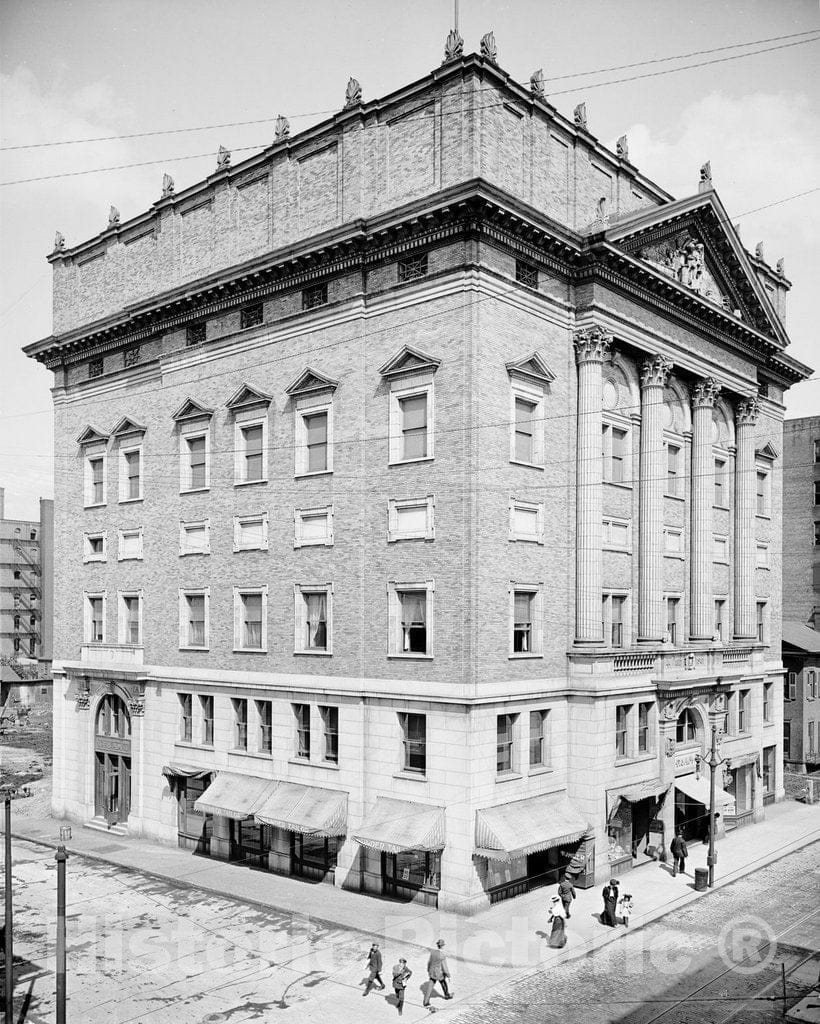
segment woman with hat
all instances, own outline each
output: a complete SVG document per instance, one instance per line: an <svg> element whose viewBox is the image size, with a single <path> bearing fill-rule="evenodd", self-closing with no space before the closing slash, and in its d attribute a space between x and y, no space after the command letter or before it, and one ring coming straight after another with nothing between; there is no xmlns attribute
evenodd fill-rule
<svg viewBox="0 0 820 1024"><path fill-rule="evenodd" d="M619 896L618 879L612 878L607 886L603 887L603 896L604 906L601 920L603 924L612 927L616 927L616 912Z"/></svg>
<svg viewBox="0 0 820 1024"><path fill-rule="evenodd" d="M553 895L550 901L548 923L551 924L551 929L548 944L550 948L562 948L566 945L565 924L565 912L558 895Z"/></svg>

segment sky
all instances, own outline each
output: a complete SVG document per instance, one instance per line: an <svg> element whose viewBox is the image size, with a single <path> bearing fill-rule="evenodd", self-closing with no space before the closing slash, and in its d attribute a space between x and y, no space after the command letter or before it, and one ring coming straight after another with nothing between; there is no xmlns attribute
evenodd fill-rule
<svg viewBox="0 0 820 1024"><path fill-rule="evenodd" d="M0 185L0 486L5 486L7 517L36 516L38 497L52 497L51 373L22 355L22 346L51 334L51 269L46 260L58 228L71 246L104 230L112 203L127 221L159 198L163 171L173 175L178 191L212 173L219 144L233 151L234 163L271 142L276 114L288 116L293 134L341 109L348 77L360 79L365 100L381 96L437 68L454 15L453 0L301 0L1 0L0 22L0 183L46 177L50 180ZM586 101L590 130L609 147L626 132L633 164L677 198L696 192L700 164L711 160L714 185L748 249L762 241L770 264L782 257L792 286L787 313L791 355L820 370L815 294L820 283L820 191L789 199L820 184L820 34L741 47L735 45L820 30L819 0L460 0L459 26L467 52L477 51L482 34L494 30L500 65L520 82L542 67L550 100L567 116L580 101ZM820 415L819 378L787 392L787 417ZM731 56L735 59L669 73L672 68ZM663 58L733 46L669 62ZM128 138L122 136L182 129L197 130ZM783 47L755 56L738 56L765 47ZM654 60L631 70L604 70ZM114 136L115 140L53 145ZM148 166L99 171L138 162Z"/></svg>

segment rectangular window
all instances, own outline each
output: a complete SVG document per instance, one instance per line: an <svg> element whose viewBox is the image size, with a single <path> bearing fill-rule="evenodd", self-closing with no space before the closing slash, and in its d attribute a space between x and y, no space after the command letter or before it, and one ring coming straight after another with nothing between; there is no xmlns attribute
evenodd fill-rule
<svg viewBox="0 0 820 1024"><path fill-rule="evenodd" d="M337 764L339 759L338 741L339 737L339 707L327 706L319 707L323 730L324 750L324 760L330 763Z"/></svg>
<svg viewBox="0 0 820 1024"><path fill-rule="evenodd" d="M106 501L105 484L105 473L106 461L104 455L89 457L86 462L86 506L104 505Z"/></svg>
<svg viewBox="0 0 820 1024"><path fill-rule="evenodd" d="M194 347L204 343L206 339L206 321L190 325L186 328L186 347Z"/></svg>
<svg viewBox="0 0 820 1024"><path fill-rule="evenodd" d="M120 594L120 630L119 643L127 645L141 645L141 599L139 594Z"/></svg>
<svg viewBox="0 0 820 1024"><path fill-rule="evenodd" d="M533 616L535 600L535 594L531 592L515 590L514 595L514 607L513 626L512 649L514 654L533 653L533 641L534 637L533 622Z"/></svg>
<svg viewBox="0 0 820 1024"><path fill-rule="evenodd" d="M815 521L813 525L813 545L816 547L820 547L820 521Z"/></svg>
<svg viewBox="0 0 820 1024"><path fill-rule="evenodd" d="M321 508L295 510L295 532L294 547L311 546L317 545L330 547L333 543L332 520L332 505Z"/></svg>
<svg viewBox="0 0 820 1024"><path fill-rule="evenodd" d="M796 699L797 673L793 671L786 672L784 679L784 700L794 701Z"/></svg>
<svg viewBox="0 0 820 1024"><path fill-rule="evenodd" d="M258 726L257 747L257 752L265 754L272 754L272 702L268 700L255 700L257 715Z"/></svg>
<svg viewBox="0 0 820 1024"><path fill-rule="evenodd" d="M784 759L789 760L791 757L791 723L788 721L784 721L783 726L783 753Z"/></svg>
<svg viewBox="0 0 820 1024"><path fill-rule="evenodd" d="M610 517L604 517L602 521L603 525L603 547L608 548L625 551L630 550L630 520L626 519L618 519Z"/></svg>
<svg viewBox="0 0 820 1024"><path fill-rule="evenodd" d="M666 446L667 452L667 482L666 493L672 496L681 497L683 492L682 483L683 485L682 453L681 448L677 445L667 442Z"/></svg>
<svg viewBox="0 0 820 1024"><path fill-rule="evenodd" d="M756 567L766 569L770 568L770 562L769 557L770 547L767 542L758 542L756 545Z"/></svg>
<svg viewBox="0 0 820 1024"><path fill-rule="evenodd" d="M200 695L199 699L201 712L202 728L201 741L204 746L213 746L214 738L214 697L211 695Z"/></svg>
<svg viewBox="0 0 820 1024"><path fill-rule="evenodd" d="M194 522L180 522L180 556L198 554L210 554L210 519Z"/></svg>
<svg viewBox="0 0 820 1024"><path fill-rule="evenodd" d="M268 512L251 515L234 517L234 551L253 550L268 550Z"/></svg>
<svg viewBox="0 0 820 1024"><path fill-rule="evenodd" d="M326 591L316 592L303 592L301 596L304 603L304 619L305 627L302 650L328 651L328 596Z"/></svg>
<svg viewBox="0 0 820 1024"><path fill-rule="evenodd" d="M296 730L296 742L295 757L309 760L310 756L310 704L293 704Z"/></svg>
<svg viewBox="0 0 820 1024"><path fill-rule="evenodd" d="M713 562L727 564L728 562L728 538L724 536L713 535Z"/></svg>
<svg viewBox="0 0 820 1024"><path fill-rule="evenodd" d="M399 403L401 426L401 460L410 460L426 458L428 453L427 437L428 433L427 418L427 393L400 398Z"/></svg>
<svg viewBox="0 0 820 1024"><path fill-rule="evenodd" d="M120 450L121 460L120 502L139 500L142 496L142 482L141 478L142 452L140 448L128 450Z"/></svg>
<svg viewBox="0 0 820 1024"><path fill-rule="evenodd" d="M640 702L638 706L638 753L648 753L652 748L652 740L651 727L654 702Z"/></svg>
<svg viewBox="0 0 820 1024"><path fill-rule="evenodd" d="M238 750L247 750L248 742L248 703L247 699L241 698L231 698L234 718L233 723L233 749Z"/></svg>
<svg viewBox="0 0 820 1024"><path fill-rule="evenodd" d="M615 483L623 483L628 481L628 433L626 429L607 423L602 423L602 475L604 482Z"/></svg>
<svg viewBox="0 0 820 1024"><path fill-rule="evenodd" d="M543 503L529 502L511 499L510 504L510 532L509 539L513 541L529 542L542 544L544 533L543 521L544 517L544 508Z"/></svg>
<svg viewBox="0 0 820 1024"><path fill-rule="evenodd" d="M820 481L814 481L814 505L816 506L820 505Z"/></svg>
<svg viewBox="0 0 820 1024"><path fill-rule="evenodd" d="M535 266L522 260L517 259L515 263L515 276L517 282L527 287L534 289L538 289L538 271Z"/></svg>
<svg viewBox="0 0 820 1024"><path fill-rule="evenodd" d="M513 772L515 760L514 741L514 731L516 716L511 714L497 715L497 774L501 775Z"/></svg>
<svg viewBox="0 0 820 1024"><path fill-rule="evenodd" d="M426 715L407 713L400 713L399 718L402 735L402 767L404 771L422 775L426 774Z"/></svg>
<svg viewBox="0 0 820 1024"><path fill-rule="evenodd" d="M774 793L775 789L775 762L776 746L770 746L763 749L763 782L764 792L768 794Z"/></svg>
<svg viewBox="0 0 820 1024"><path fill-rule="evenodd" d="M208 447L208 434L193 436L186 436L182 438L183 453L182 480L182 491L206 490L209 486Z"/></svg>
<svg viewBox="0 0 820 1024"><path fill-rule="evenodd" d="M234 605L235 617L234 644L236 650L253 651L267 651L267 586L257 589L248 589L234 588Z"/></svg>
<svg viewBox="0 0 820 1024"><path fill-rule="evenodd" d="M757 618L757 638L759 642L764 643L766 642L766 602L757 602L756 606Z"/></svg>
<svg viewBox="0 0 820 1024"><path fill-rule="evenodd" d="M88 533L84 535L84 562L97 562L106 561L107 557L106 532Z"/></svg>
<svg viewBox="0 0 820 1024"><path fill-rule="evenodd" d="M264 466L264 430L262 424L253 424L246 426L240 426L239 431L241 442L241 483L264 481L265 477Z"/></svg>
<svg viewBox="0 0 820 1024"><path fill-rule="evenodd" d="M179 693L178 696L180 708L180 741L191 743L193 740L193 696L189 693Z"/></svg>
<svg viewBox="0 0 820 1024"><path fill-rule="evenodd" d="M683 543L683 533L681 529L673 527L664 527L664 548L665 554L682 557L684 552Z"/></svg>
<svg viewBox="0 0 820 1024"><path fill-rule="evenodd" d="M182 610L183 617L182 641L181 646L202 649L207 649L208 645L207 610L207 592L182 593Z"/></svg>
<svg viewBox="0 0 820 1024"><path fill-rule="evenodd" d="M535 451L534 436L535 426L533 422L537 408L537 403L528 401L519 397L515 397L515 424L514 461L532 465L535 461Z"/></svg>
<svg viewBox="0 0 820 1024"><path fill-rule="evenodd" d="M808 756L807 760L814 761L814 741L815 737L814 726L814 721L808 721Z"/></svg>
<svg viewBox="0 0 820 1024"><path fill-rule="evenodd" d="M426 276L428 272L428 253L423 253L418 255L398 259L397 266L398 281L402 283L420 278Z"/></svg>
<svg viewBox="0 0 820 1024"><path fill-rule="evenodd" d="M424 497L405 499L388 499L388 534L387 539L389 543L413 539L434 540L434 499L431 494Z"/></svg>
<svg viewBox="0 0 820 1024"><path fill-rule="evenodd" d="M742 734L750 731L750 693L749 689L739 690L738 699L738 732Z"/></svg>
<svg viewBox="0 0 820 1024"><path fill-rule="evenodd" d="M244 307L240 312L240 329L246 329L263 324L264 311L263 313L263 304L260 302Z"/></svg>
<svg viewBox="0 0 820 1024"><path fill-rule="evenodd" d="M302 306L303 310L309 310L327 304L328 300L328 296L327 283L321 283L304 289L302 292Z"/></svg>
<svg viewBox="0 0 820 1024"><path fill-rule="evenodd" d="M610 599L610 612L611 616L610 627L610 638L611 646L619 648L624 646L624 622L626 599L623 595L612 595Z"/></svg>
<svg viewBox="0 0 820 1024"><path fill-rule="evenodd" d="M297 426L297 475L303 475L326 472L331 470L329 439L330 423L330 408L298 413Z"/></svg>
<svg viewBox="0 0 820 1024"><path fill-rule="evenodd" d="M141 560L143 557L143 533L142 528L127 530L119 530L118 556L118 560Z"/></svg>
<svg viewBox="0 0 820 1024"><path fill-rule="evenodd" d="M725 639L724 628L726 601L723 599L716 599L714 603L714 635L717 640L722 641Z"/></svg>
<svg viewBox="0 0 820 1024"><path fill-rule="evenodd" d="M544 710L530 711L529 763L531 768L548 766L548 711Z"/></svg>
<svg viewBox="0 0 820 1024"><path fill-rule="evenodd" d="M428 653L427 606L427 592L421 590L397 591L400 614L401 634L401 651L405 653Z"/></svg>
<svg viewBox="0 0 820 1024"><path fill-rule="evenodd" d="M103 643L105 639L105 625L104 621L105 605L104 595L90 595L86 597L87 619L87 627L86 636L89 643Z"/></svg>
<svg viewBox="0 0 820 1024"><path fill-rule="evenodd" d="M764 516L768 515L768 473L757 470L756 477L756 509L757 515Z"/></svg>
<svg viewBox="0 0 820 1024"><path fill-rule="evenodd" d="M718 507L726 507L727 504L725 492L725 476L726 462L722 459L715 458L714 463L714 505Z"/></svg>
<svg viewBox="0 0 820 1024"><path fill-rule="evenodd" d="M815 438L814 443L814 460L815 464L820 463L820 440Z"/></svg>
<svg viewBox="0 0 820 1024"><path fill-rule="evenodd" d="M628 726L630 707L629 705L620 705L616 707L616 756L622 758L628 756Z"/></svg>
<svg viewBox="0 0 820 1024"><path fill-rule="evenodd" d="M773 699L773 683L766 682L763 688L763 720L767 723L772 721L773 709L772 703Z"/></svg>
<svg viewBox="0 0 820 1024"><path fill-rule="evenodd" d="M676 597L669 597L666 599L667 621L666 629L669 641L673 645L677 643L678 635L679 617L680 599Z"/></svg>

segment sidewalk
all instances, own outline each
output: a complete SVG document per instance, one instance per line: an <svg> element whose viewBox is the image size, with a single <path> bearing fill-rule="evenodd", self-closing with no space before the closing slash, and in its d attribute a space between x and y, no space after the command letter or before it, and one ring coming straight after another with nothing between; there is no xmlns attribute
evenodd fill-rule
<svg viewBox="0 0 820 1024"><path fill-rule="evenodd" d="M445 938L455 974L460 965L492 967L504 974L582 955L618 938L624 929L603 927L597 917L601 909L600 887L579 891L567 929L568 942L565 950L549 950L545 941L547 907L553 886L501 903L469 918L420 906L389 901L193 855L187 851L141 840L110 835L72 823L72 839L64 844L70 855L83 857L158 879L177 887L203 891L243 903L287 913L400 945L429 948L440 935ZM720 888L796 850L820 840L820 806L787 801L767 808L764 822L735 831L717 844L716 888ZM694 868L705 866L706 846L691 844L686 876L672 877L669 867L651 861L621 878L621 889L632 893L637 907L629 928L640 927L704 895L693 890ZM18 818L11 829L14 838L57 849L61 822L50 818Z"/></svg>

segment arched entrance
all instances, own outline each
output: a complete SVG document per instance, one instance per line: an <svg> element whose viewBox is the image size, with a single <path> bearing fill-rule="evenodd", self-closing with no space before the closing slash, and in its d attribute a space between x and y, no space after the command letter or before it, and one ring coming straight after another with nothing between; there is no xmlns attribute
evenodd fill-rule
<svg viewBox="0 0 820 1024"><path fill-rule="evenodd" d="M100 700L95 721L95 814L104 817L109 825L127 821L130 808L131 786L131 727L130 716L124 700L116 694L107 694Z"/></svg>

